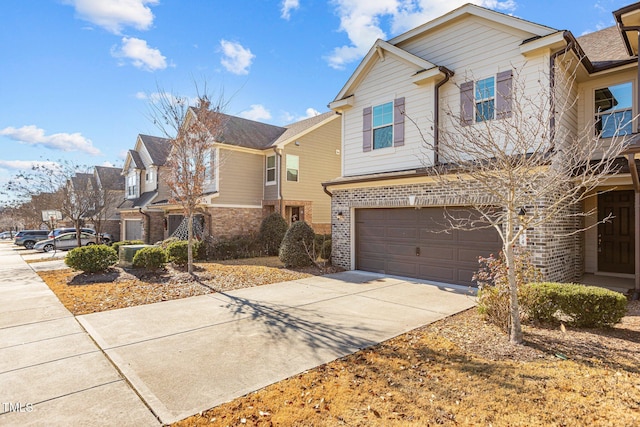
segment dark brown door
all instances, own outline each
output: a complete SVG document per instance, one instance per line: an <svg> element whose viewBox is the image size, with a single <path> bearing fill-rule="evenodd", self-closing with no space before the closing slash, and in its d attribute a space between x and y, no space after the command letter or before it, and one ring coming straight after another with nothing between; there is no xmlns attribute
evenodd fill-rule
<svg viewBox="0 0 640 427"><path fill-rule="evenodd" d="M478 268L478 256L487 256L492 253L497 255L501 247L500 238L494 229L482 229L470 231L454 230L444 233L444 212L442 208L403 209L361 209L356 211L356 268L362 270L423 279L455 284L472 285L472 275ZM461 210L468 214L469 210Z"/></svg>
<svg viewBox="0 0 640 427"><path fill-rule="evenodd" d="M634 191L611 191L598 195L598 220L601 221L608 216L613 216L607 222L598 226L598 270L604 272L626 273L635 274L634 251L635 245L634 208Z"/></svg>

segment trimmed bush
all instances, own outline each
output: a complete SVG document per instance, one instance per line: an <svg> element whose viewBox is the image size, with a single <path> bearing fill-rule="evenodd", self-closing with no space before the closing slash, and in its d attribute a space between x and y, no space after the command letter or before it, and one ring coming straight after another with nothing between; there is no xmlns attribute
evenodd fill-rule
<svg viewBox="0 0 640 427"><path fill-rule="evenodd" d="M272 256L278 255L280 246L287 231L288 225L286 221L279 213L275 212L264 218L261 224L259 235L259 240L262 245L263 249L267 255Z"/></svg>
<svg viewBox="0 0 640 427"><path fill-rule="evenodd" d="M221 239L213 242L209 242L207 247L209 259L218 260L238 259L245 258L254 257L262 255L262 243L252 236L236 236L228 239Z"/></svg>
<svg viewBox="0 0 640 427"><path fill-rule="evenodd" d="M119 250L121 246L126 245L134 245L145 244L143 241L139 240L125 240L123 241L113 242L111 246L111 247L115 249L116 253L119 254Z"/></svg>
<svg viewBox="0 0 640 427"><path fill-rule="evenodd" d="M167 256L165 251L163 248L156 246L152 246L143 248L136 252L133 258L133 267L138 268L146 268L151 270L155 270L163 267L167 261Z"/></svg>
<svg viewBox="0 0 640 427"><path fill-rule="evenodd" d="M91 273L104 271L116 264L118 261L118 256L116 250L106 245L90 245L73 249L65 256L65 264L73 269Z"/></svg>
<svg viewBox="0 0 640 427"><path fill-rule="evenodd" d="M167 261L179 266L187 265L188 261L188 241L184 240L178 240L176 241L171 241L166 247ZM193 240L193 256L194 260L199 259L201 250L203 246L201 241Z"/></svg>
<svg viewBox="0 0 640 427"><path fill-rule="evenodd" d="M284 263L286 267L301 267L311 265L315 260L313 256L315 252L314 247L314 241L315 235L313 230L305 221L299 221L292 224L286 233L280 247L279 256L280 260Z"/></svg>
<svg viewBox="0 0 640 427"><path fill-rule="evenodd" d="M627 311L627 299L623 294L603 288L578 284L572 284L543 282L530 284L521 289L520 296L523 310L530 319L545 323L557 323L561 321L571 326L592 328L612 326L620 321Z"/></svg>

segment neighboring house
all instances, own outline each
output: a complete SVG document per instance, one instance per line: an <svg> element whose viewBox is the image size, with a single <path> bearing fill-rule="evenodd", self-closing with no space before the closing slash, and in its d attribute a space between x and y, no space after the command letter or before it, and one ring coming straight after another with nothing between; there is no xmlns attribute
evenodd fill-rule
<svg viewBox="0 0 640 427"><path fill-rule="evenodd" d="M206 232L215 238L225 238L257 232L264 217L272 212L280 212L289 221L305 220L318 232L330 232L331 199L323 190L321 182L340 176L340 117L332 111L282 127L276 126L224 114L224 129L215 141L207 173L207 180L200 210L200 217ZM184 218L182 208L166 199L155 198L151 205L164 211L167 225L165 237L171 236ZM190 108L187 120L195 120L195 112Z"/></svg>
<svg viewBox="0 0 640 427"><path fill-rule="evenodd" d="M95 166L91 183L96 186L96 203L94 209L87 215L88 219L87 225L91 225L96 230L100 233L109 233L112 237L114 241L120 240L121 233L120 224L120 214L117 209L124 197L124 186L125 182L122 176L122 169L113 167Z"/></svg>
<svg viewBox="0 0 640 427"><path fill-rule="evenodd" d="M163 210L153 206L153 201L166 200L169 194L169 189L162 179L163 168L171 147L169 139L139 134L134 149L128 151L122 170L125 188L124 199L118 206L121 222L120 236L122 240L142 240L149 244L165 239L164 215Z"/></svg>
<svg viewBox="0 0 640 427"><path fill-rule="evenodd" d="M426 225L450 206L459 206L455 194L445 194L429 179L428 168L439 164L438 153L424 148L423 138L432 138L436 147L438 134L423 136L408 118L427 117L434 122L448 111L460 111L464 124L474 127L474 111L490 104L490 120L501 120L510 114L512 101L501 96L511 87L514 69L529 78L527 90L554 89L553 74L558 80L565 71L554 54L568 52L565 58L580 62L577 79L561 96L569 106L562 122L556 124L570 137L610 116L625 123L621 133L631 135L637 132L637 122L630 118L638 115L638 25L640 21L640 2L613 13L619 25L575 39L572 34L468 4L388 41L377 41L331 104L330 108L342 114L342 177L323 183L332 196L332 219L333 263L344 268L366 270L456 284L472 284L472 273L478 269L477 256L496 252L502 248L496 231L488 229L469 232L429 233ZM584 272L635 278L640 283L639 239L640 225L640 185L635 164L631 156L627 166L601 188L614 190L591 198L583 209L598 211L583 223L561 218L529 233L527 246L533 254L534 261L548 280L569 281L578 279ZM615 215L612 225L596 227L581 233L568 234L596 222L609 212ZM604 128L603 138L610 137ZM618 30L627 26L629 31Z"/></svg>

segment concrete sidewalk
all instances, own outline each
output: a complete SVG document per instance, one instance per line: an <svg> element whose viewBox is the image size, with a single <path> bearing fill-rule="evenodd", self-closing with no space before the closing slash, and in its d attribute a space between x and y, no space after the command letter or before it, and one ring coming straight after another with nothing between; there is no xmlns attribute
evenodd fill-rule
<svg viewBox="0 0 640 427"><path fill-rule="evenodd" d="M159 425L159 422L75 319L31 268L23 260L11 244L2 243L0 250L0 425L46 425L50 426L89 425L111 425L134 426Z"/></svg>
<svg viewBox="0 0 640 427"><path fill-rule="evenodd" d="M109 356L163 423L171 423L286 378L473 306L474 302L467 289L357 272L346 272L337 274L153 304L80 316L79 321Z"/></svg>

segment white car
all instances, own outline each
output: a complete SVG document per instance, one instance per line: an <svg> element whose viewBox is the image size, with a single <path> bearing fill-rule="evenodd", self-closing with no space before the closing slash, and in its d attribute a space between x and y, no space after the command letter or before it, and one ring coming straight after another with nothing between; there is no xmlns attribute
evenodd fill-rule
<svg viewBox="0 0 640 427"><path fill-rule="evenodd" d="M77 241L76 232L61 234L53 239L49 239L37 242L32 249L44 252L50 252L54 250L67 250L75 248L78 246ZM96 244L96 238L95 234L81 233L81 244L84 246Z"/></svg>

